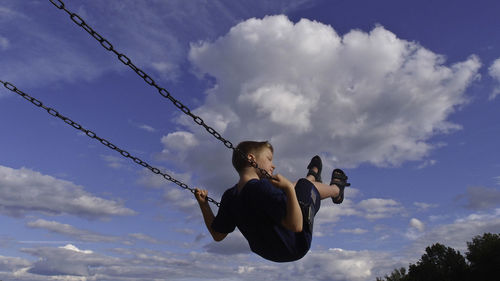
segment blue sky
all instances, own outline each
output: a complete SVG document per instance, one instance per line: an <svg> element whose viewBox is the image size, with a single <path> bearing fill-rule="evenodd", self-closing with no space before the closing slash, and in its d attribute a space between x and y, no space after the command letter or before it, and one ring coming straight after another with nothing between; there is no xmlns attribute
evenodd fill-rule
<svg viewBox="0 0 500 281"><path fill-rule="evenodd" d="M251 253L242 235L235 232L220 244L210 240L193 196L47 114L3 87L0 95L0 280L285 280L372 280L419 259L426 246L439 242L465 252L467 241L485 232L500 233L500 179L498 111L500 81L499 2L491 0L467 1L347 1L305 0L258 1L88 1L68 0L66 5L165 88L233 143L248 139L269 140L274 145L276 170L292 180L305 176L308 160L317 153L323 157L325 179L334 167L344 168L352 181L343 204L337 207L326 199L317 215L312 250L300 261L284 264L268 262ZM14 85L111 142L194 187L204 187L216 199L238 179L230 164L231 151L196 125L101 46L48 1L0 1L0 79Z"/></svg>

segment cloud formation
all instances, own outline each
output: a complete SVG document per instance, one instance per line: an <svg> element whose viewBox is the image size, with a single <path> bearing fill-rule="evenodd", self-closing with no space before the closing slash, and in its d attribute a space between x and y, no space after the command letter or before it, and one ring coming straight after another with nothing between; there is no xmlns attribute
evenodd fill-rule
<svg viewBox="0 0 500 281"><path fill-rule="evenodd" d="M99 218L111 216L117 216L132 215L136 212L125 207L121 203L111 200L101 198L93 195L85 191L82 187L65 180L58 179L26 168L16 169L0 165L0 213L10 216L16 217L20 217L24 216L28 213L39 212L46 214L53 215L68 214L88 218Z"/></svg>
<svg viewBox="0 0 500 281"><path fill-rule="evenodd" d="M0 254L0 273L5 272L16 271L22 268L29 266L29 261L21 258L13 257L9 257L1 256Z"/></svg>
<svg viewBox="0 0 500 281"><path fill-rule="evenodd" d="M251 259L249 255L226 255L207 253L190 253L185 255L176 253L143 249L113 249L117 257L98 253L94 251L82 249L71 244L59 247L24 248L22 252L39 258L33 262L17 258L4 257L0 256L0 265L5 264L10 265L0 269L0 277L10 280L46 280L50 278L56 280L138 280L163 280L167 275L169 280L185 280L186 278L212 280L218 280L222 276L231 276L237 280L304 280L304 278L318 280L347 280L358 281L371 280L401 264L395 262L389 254L381 252L363 251L348 251L340 249L330 249L312 252L298 262L285 264L273 263L264 263ZM214 260L218 261L217 267L212 264Z"/></svg>
<svg viewBox="0 0 500 281"><path fill-rule="evenodd" d="M292 273L289 277L295 280L300 280L292 276L301 276L301 280L305 279L312 280L347 280L356 281L373 280L377 276L382 276L387 270L390 257L387 253L366 251L351 251L340 249L329 249L325 251L311 252L303 259L299 262L294 264Z"/></svg>
<svg viewBox="0 0 500 281"><path fill-rule="evenodd" d="M368 230L360 228L356 228L352 229L341 229L340 232L343 233L349 233L358 235L367 233L368 231Z"/></svg>
<svg viewBox="0 0 500 281"><path fill-rule="evenodd" d="M192 45L189 58L200 73L214 77L218 83L207 92L205 103L193 111L235 144L244 139L270 140L275 147L278 170L282 173L296 174L305 169L309 157L317 153L322 155L326 166L354 166L367 162L378 166L397 165L403 162L422 159L435 147L430 140L435 135L453 132L461 127L447 120L457 107L467 102L465 90L475 78L481 64L475 55L448 67L443 57L415 43L401 39L380 25L369 32L354 29L341 37L331 26L305 19L294 23L283 15L249 19L235 26L225 35L212 42L203 42ZM227 163L230 156L224 147L187 119L181 117L179 122L187 127L201 144L188 150L186 167L199 171L211 167L211 172L222 178L232 169ZM217 184L205 175L204 184ZM164 142L166 149L173 147Z"/></svg>
<svg viewBox="0 0 500 281"><path fill-rule="evenodd" d="M236 231L227 236L223 241L219 242L212 241L208 244L204 246L205 250L210 253L229 255L242 254L251 254L251 251L247 241L238 229Z"/></svg>
<svg viewBox="0 0 500 281"><path fill-rule="evenodd" d="M438 206L437 204L431 204L423 202L414 202L413 205L418 208L419 211L425 211L431 208L434 208Z"/></svg>
<svg viewBox="0 0 500 281"><path fill-rule="evenodd" d="M409 228L406 233L405 236L410 239L413 240L417 239L425 229L425 224L421 221L415 218L412 218L409 223Z"/></svg>
<svg viewBox="0 0 500 281"><path fill-rule="evenodd" d="M356 251L341 249L313 249L302 259L294 263L271 263L265 262L241 251L230 252L214 251L201 253L193 252L184 254L150 249L139 249L115 248L112 255L100 253L71 244L59 247L24 248L23 252L39 259L33 262L19 258L0 256L0 277L6 280L46 280L50 277L65 280L154 280L163 279L168 275L171 280L196 279L216 279L222 276L232 276L238 280L302 280L306 279L317 280L342 280L359 281L372 280L417 260L426 247L435 243L441 243L462 251L466 248L465 242L470 240L476 235L480 235L486 232L496 233L500 232L500 208L487 213L476 213L457 219L451 223L427 228L413 238L413 246L395 258L393 251ZM416 230L424 223L413 218L409 224ZM351 232L362 232L360 229ZM214 266L214 260L219 262Z"/></svg>
<svg viewBox="0 0 500 281"><path fill-rule="evenodd" d="M0 50L5 50L9 48L10 43L8 39L2 36L0 36Z"/></svg>
<svg viewBox="0 0 500 281"><path fill-rule="evenodd" d="M0 40L0 75L3 80L23 85L23 88L45 85L61 81L73 81L77 79L91 80L113 69L116 65L110 65L109 61L92 59L92 55L83 51L88 45L88 41L84 43L80 41L76 44L60 33L61 29L55 29L52 25L39 18L35 18L31 15L29 10L35 6L40 10L40 5L26 5L22 3L4 3L0 10L0 32L3 36ZM44 6L48 11L51 6Z"/></svg>
<svg viewBox="0 0 500 281"><path fill-rule="evenodd" d="M294 9L313 1L309 0L277 1L253 1L251 6L234 1L220 0L213 1L209 4L202 0L186 1L157 1L144 5L132 0L77 3L66 3L67 8L77 13L91 26L131 59L138 66L154 76L156 80L174 80L178 78L186 58L189 42L219 36L214 31L227 29L242 18L247 18L252 14L274 13ZM84 31L79 29L66 14L58 10L49 3L38 3L34 5L23 1L9 2L3 1L0 10L0 76L4 80L21 85L25 88L62 82L71 82L81 80L90 81L106 74L126 71L125 67L109 54L93 39ZM47 17L33 17L33 9L45 13ZM220 16L213 17L214 13Z"/></svg>
<svg viewBox="0 0 500 281"><path fill-rule="evenodd" d="M101 155L101 158L106 162L108 167L115 169L121 169L126 162L124 158L122 157L117 156L113 155Z"/></svg>
<svg viewBox="0 0 500 281"><path fill-rule="evenodd" d="M481 187L477 186L475 187L467 187L466 193L458 196L459 199L465 199L465 208L476 211L481 210L485 210L492 209L500 207L500 190L493 188Z"/></svg>
<svg viewBox="0 0 500 281"><path fill-rule="evenodd" d="M495 80L497 84L492 93L490 94L489 99L490 100L496 99L495 98L496 96L500 94L500 58L498 59L497 59L492 63L488 69L489 73L490 76Z"/></svg>
<svg viewBox="0 0 500 281"><path fill-rule="evenodd" d="M137 183L147 188L159 189L163 192L163 196L159 196L161 203L165 203L174 209L181 210L186 214L200 218L198 205L192 194L187 190L185 190L178 185L165 179L161 176L153 173L148 169L142 169L139 173L139 177ZM156 166L162 171L168 174L174 178L186 184L191 188L195 188L192 183L191 173L188 172L184 173L177 173L163 167ZM163 151L163 156L169 152Z"/></svg>
<svg viewBox="0 0 500 281"><path fill-rule="evenodd" d="M353 251L341 249L313 249L302 259L296 262L283 264L265 262L242 250L243 239L237 235L231 243L217 249L211 243L206 246L207 252L183 254L149 249L123 249L117 248L112 251L115 255L102 254L95 251L80 248L73 244L60 247L45 247L22 249L23 252L40 258L34 262L18 258L0 257L0 277L10 280L14 275L20 280L45 280L39 276L64 277L68 280L72 278L86 277L82 280L148 280L163 279L166 273L172 280L189 278L198 279L202 278L213 279L231 275L240 280L302 280L306 279L323 280L346 280L357 281L374 280L376 276L381 276L417 260L420 254L426 247L435 243L441 243L462 251L466 248L465 242L470 240L475 236L487 232L496 233L500 232L500 208L487 213L476 213L457 219L450 223L432 227L424 227L424 222L414 218L408 222L413 232L406 233L407 237L413 240L413 244L406 253L400 253L396 259L393 252L383 251ZM343 231L347 233L363 233L362 228ZM212 264L214 260L218 261L217 267Z"/></svg>
<svg viewBox="0 0 500 281"><path fill-rule="evenodd" d="M400 203L394 200L390 199L371 198L372 199L363 200L357 204L358 209L362 212L363 217L370 220L375 219L379 219L389 217L400 214L405 210Z"/></svg>
<svg viewBox="0 0 500 281"><path fill-rule="evenodd" d="M440 243L451 247L463 252L466 248L466 241L471 241L474 236L483 234L484 233L500 233L500 209L497 208L489 212L481 212L475 213L456 219L450 223L444 224L431 228L417 237L411 249L411 253L417 253L422 251L426 247L435 243Z"/></svg>
<svg viewBox="0 0 500 281"><path fill-rule="evenodd" d="M121 240L120 237L110 235L106 235L100 234L85 230L77 228L68 224L64 224L54 221L49 221L42 219L36 219L38 220L28 222L27 226L31 228L35 228L44 229L50 232L65 235L70 237L79 241L92 242L117 242Z"/></svg>
<svg viewBox="0 0 500 281"><path fill-rule="evenodd" d="M324 224L330 224L339 221L341 217L354 216L366 219L372 221L391 217L400 216L406 212L404 207L398 202L392 199L370 198L355 202L351 199L345 199L342 205L334 205L327 201L322 201L322 205L315 219L315 228L317 224L320 228ZM349 198L349 193L347 193L345 197Z"/></svg>
<svg viewBox="0 0 500 281"><path fill-rule="evenodd" d="M75 245L68 244L68 245L56 248L51 248L47 247L41 248L34 248L24 249L21 251L34 256L39 257L39 260L32 264L28 271L30 273L38 275L53 276L63 275L76 276L89 276L90 274L89 268L92 267L107 265L112 265L116 263L118 259L117 259L96 254L89 250L79 250Z"/></svg>

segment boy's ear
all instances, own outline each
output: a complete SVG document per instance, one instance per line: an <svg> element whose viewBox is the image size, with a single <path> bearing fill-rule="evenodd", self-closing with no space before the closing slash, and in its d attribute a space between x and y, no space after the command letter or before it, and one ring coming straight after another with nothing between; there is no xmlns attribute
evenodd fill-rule
<svg viewBox="0 0 500 281"><path fill-rule="evenodd" d="M254 162L256 161L256 156L254 154L250 153L247 155L247 159L251 161L255 161Z"/></svg>

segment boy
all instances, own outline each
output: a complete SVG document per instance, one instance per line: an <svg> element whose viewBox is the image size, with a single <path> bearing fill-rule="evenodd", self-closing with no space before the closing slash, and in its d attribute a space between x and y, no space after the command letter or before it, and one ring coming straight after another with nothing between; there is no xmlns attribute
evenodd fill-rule
<svg viewBox="0 0 500 281"><path fill-rule="evenodd" d="M215 241L221 241L237 227L247 240L252 251L266 259L277 262L295 261L303 257L309 250L311 244L314 217L320 207L320 199L331 198L335 204L339 204L344 200L344 187L350 185L344 172L338 168L333 171L330 185L322 184L321 179L322 162L319 156L313 157L309 163L307 177L293 184L281 174L273 175L274 167L273 162L273 148L269 142L244 141L237 146L248 158L274 178L266 180L259 169L254 168L237 151L233 151L232 162L240 177L239 183L225 191L222 197L220 207L215 217L208 203L206 190L195 189L195 197L199 204L207 228Z"/></svg>

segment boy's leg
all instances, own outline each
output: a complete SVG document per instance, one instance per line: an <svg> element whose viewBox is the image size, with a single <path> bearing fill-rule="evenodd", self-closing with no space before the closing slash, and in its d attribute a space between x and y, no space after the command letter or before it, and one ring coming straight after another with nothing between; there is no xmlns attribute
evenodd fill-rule
<svg viewBox="0 0 500 281"><path fill-rule="evenodd" d="M315 180L314 176L310 175L306 177L316 188L318 190L321 199L329 198L338 196L340 191L339 187L336 185L328 185L323 183L317 182ZM313 169L318 169L314 167Z"/></svg>
<svg viewBox="0 0 500 281"><path fill-rule="evenodd" d="M310 180L302 178L295 185L295 190L301 209L303 217L303 227L305 231L311 234L313 229L314 217L319 210L321 203L321 198L320 194L314 185Z"/></svg>
<svg viewBox="0 0 500 281"><path fill-rule="evenodd" d="M303 178L297 181L295 185L295 191L298 199L302 214L303 218L303 228L302 232L296 234L297 242L295 245L295 251L297 255L297 259L301 258L309 251L312 242L313 232L314 217L319 210L321 202L320 195L318 191L310 180Z"/></svg>
<svg viewBox="0 0 500 281"><path fill-rule="evenodd" d="M344 199L344 188L351 185L347 181L348 178L343 171L339 169L335 169L332 173L332 178L329 185L321 183L321 178L322 162L320 157L316 155L311 160L311 161L307 167L308 171L306 179L314 185L316 189L320 196L320 199L331 198L335 204L340 204Z"/></svg>

